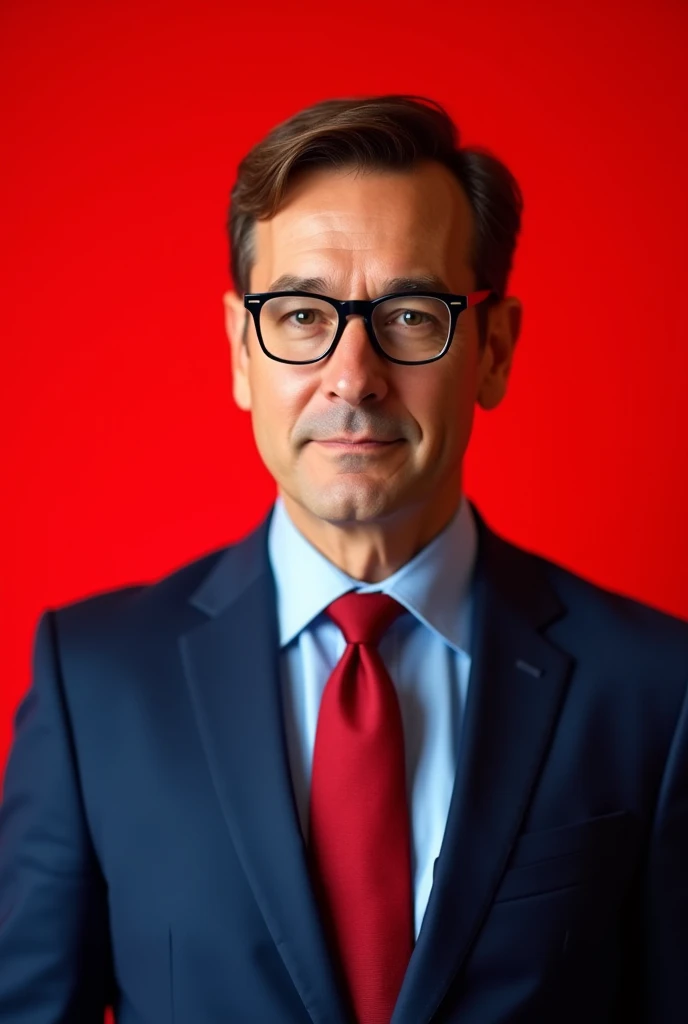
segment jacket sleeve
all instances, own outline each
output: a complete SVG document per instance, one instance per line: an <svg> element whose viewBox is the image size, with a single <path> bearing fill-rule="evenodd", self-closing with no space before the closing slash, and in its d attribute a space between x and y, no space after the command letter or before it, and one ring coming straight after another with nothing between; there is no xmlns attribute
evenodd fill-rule
<svg viewBox="0 0 688 1024"><path fill-rule="evenodd" d="M648 960L646 1017L649 1024L684 1024L688 1019L688 687L669 752L659 793L650 849L646 914L647 923L646 952Z"/></svg>
<svg viewBox="0 0 688 1024"><path fill-rule="evenodd" d="M112 982L106 887L87 831L57 651L54 612L48 611L39 620L34 639L32 684L15 712L13 740L5 772L3 798L0 807L0 1020L20 1024L53 1024L57 1021L102 1024L105 1005L109 1002Z"/></svg>

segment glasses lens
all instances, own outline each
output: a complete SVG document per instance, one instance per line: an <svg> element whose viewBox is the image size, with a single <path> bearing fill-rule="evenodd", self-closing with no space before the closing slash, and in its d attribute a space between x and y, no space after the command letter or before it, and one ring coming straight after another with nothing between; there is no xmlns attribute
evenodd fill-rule
<svg viewBox="0 0 688 1024"><path fill-rule="evenodd" d="M411 294L392 298L375 307L373 317L374 332L383 351L393 358L411 362L430 359L440 354L445 346L449 335L451 319L449 308L441 299Z"/></svg>
<svg viewBox="0 0 688 1024"><path fill-rule="evenodd" d="M260 325L264 345L273 356L283 359L306 362L317 359L327 351L336 333L338 318L335 308L327 302L301 296L279 296L268 299L261 308Z"/></svg>

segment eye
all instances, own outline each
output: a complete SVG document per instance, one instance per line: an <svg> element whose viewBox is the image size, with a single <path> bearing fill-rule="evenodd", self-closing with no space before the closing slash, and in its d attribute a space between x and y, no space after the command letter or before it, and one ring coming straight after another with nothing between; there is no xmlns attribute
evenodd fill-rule
<svg viewBox="0 0 688 1024"><path fill-rule="evenodd" d="M305 325L313 323L313 319L315 315L315 311L311 309L296 310L291 316L296 318L298 322Z"/></svg>
<svg viewBox="0 0 688 1024"><path fill-rule="evenodd" d="M415 326L430 319L427 314L421 313L415 310L406 310L401 313L401 315L404 319L404 323L408 326ZM412 322L413 317L419 318Z"/></svg>
<svg viewBox="0 0 688 1024"><path fill-rule="evenodd" d="M300 309L298 310L294 310L284 313L279 319L281 323L290 322L294 322L302 324L307 323L313 323L307 319L310 314L311 318L314 311L305 309Z"/></svg>
<svg viewBox="0 0 688 1024"><path fill-rule="evenodd" d="M410 327L415 327L436 322L436 318L432 315L415 309L403 309L392 312L386 319L386 324L392 324L396 323L401 326Z"/></svg>
<svg viewBox="0 0 688 1024"><path fill-rule="evenodd" d="M317 323L321 322L324 318L323 312L317 309L309 308L303 308L290 311L282 317L282 321L293 325L302 327L313 326Z"/></svg>

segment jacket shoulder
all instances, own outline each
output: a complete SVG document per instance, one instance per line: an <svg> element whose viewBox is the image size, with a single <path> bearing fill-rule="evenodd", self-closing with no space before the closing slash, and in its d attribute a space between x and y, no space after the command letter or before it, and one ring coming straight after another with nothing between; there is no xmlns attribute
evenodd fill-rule
<svg viewBox="0 0 688 1024"><path fill-rule="evenodd" d="M498 543L503 546L505 560L515 575L529 574L547 582L565 609L565 614L557 625L560 631L575 629L585 635L590 642L597 644L600 656L607 650L617 650L621 643L631 653L635 651L641 660L653 659L656 668L658 655L663 664L668 658L682 664L688 681L688 621L621 591L600 584L553 559L539 554L500 537Z"/></svg>
<svg viewBox="0 0 688 1024"><path fill-rule="evenodd" d="M240 542L236 542L210 551L180 564L157 578L104 589L49 609L54 616L58 634L65 636L91 636L94 641L133 630L154 630L158 624L162 630L177 626L182 630L190 622L195 610L189 605L189 599L199 586Z"/></svg>

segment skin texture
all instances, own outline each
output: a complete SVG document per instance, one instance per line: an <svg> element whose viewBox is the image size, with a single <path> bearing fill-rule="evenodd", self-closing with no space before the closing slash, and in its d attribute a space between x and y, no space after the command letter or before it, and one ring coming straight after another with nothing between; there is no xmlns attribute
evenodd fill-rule
<svg viewBox="0 0 688 1024"><path fill-rule="evenodd" d="M351 317L336 350L323 361L305 366L282 364L264 356L250 320L246 346L241 341L246 314L242 297L231 291L224 295L227 331L231 346L234 399L241 410L250 411L256 445L294 524L319 551L356 580L378 583L408 561L447 525L460 503L463 459L471 433L475 404L494 409L505 395L521 318L521 301L510 296L490 309L486 345L479 349L475 307L461 313L449 352L437 362L414 366L393 364L374 352L360 317ZM300 175L292 185L285 204L273 218L256 223L256 259L251 273L250 292L273 290L273 282L284 273L328 279L324 293L339 299L371 299L385 293L384 281L398 276L437 275L450 291L465 295L476 289L469 257L473 228L472 210L460 185L443 165L428 160L407 172L314 169ZM318 443L344 434L377 436L397 442L367 450Z"/></svg>

